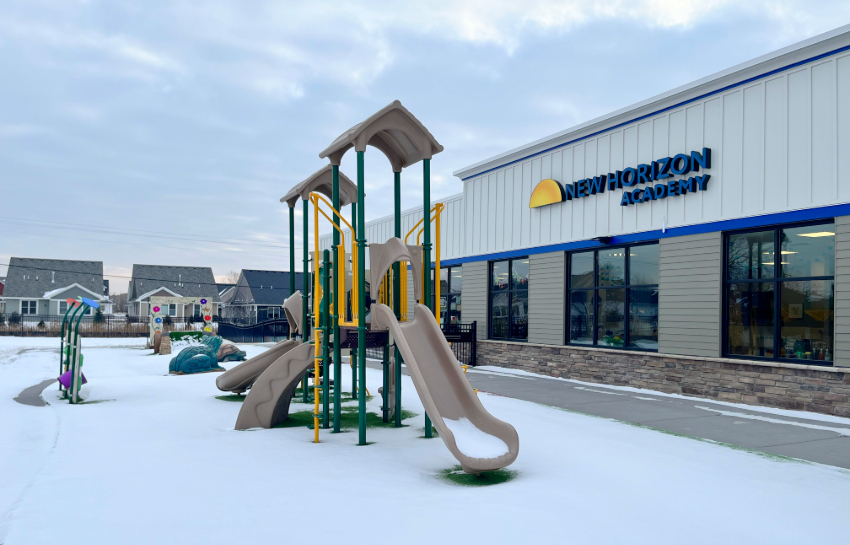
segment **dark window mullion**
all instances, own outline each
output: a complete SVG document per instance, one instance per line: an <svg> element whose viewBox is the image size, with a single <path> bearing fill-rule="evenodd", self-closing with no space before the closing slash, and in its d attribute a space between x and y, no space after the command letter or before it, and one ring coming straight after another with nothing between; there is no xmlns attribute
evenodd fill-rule
<svg viewBox="0 0 850 545"><path fill-rule="evenodd" d="M774 230L774 292L774 344L773 359L779 359L780 335L780 319L781 314L780 309L779 279L781 275L781 257L780 236L781 229L778 228Z"/></svg>
<svg viewBox="0 0 850 545"><path fill-rule="evenodd" d="M632 283L630 273L631 249L627 246L625 249L625 273L624 310L624 328L625 348L628 349L631 347L630 336L630 303L630 287Z"/></svg>

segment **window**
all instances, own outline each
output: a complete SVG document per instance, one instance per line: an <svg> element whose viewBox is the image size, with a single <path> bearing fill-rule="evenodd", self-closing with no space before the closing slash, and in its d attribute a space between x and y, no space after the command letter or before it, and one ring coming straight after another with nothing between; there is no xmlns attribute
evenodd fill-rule
<svg viewBox="0 0 850 545"><path fill-rule="evenodd" d="M59 314L60 315L64 316L68 309L68 303L65 301L60 301L59 304L58 308ZM87 315L91 315L92 311L91 307L89 307L84 314Z"/></svg>
<svg viewBox="0 0 850 545"><path fill-rule="evenodd" d="M268 307L267 312L267 318L270 319L279 319L281 315L281 308L279 307Z"/></svg>
<svg viewBox="0 0 850 545"><path fill-rule="evenodd" d="M201 305L199 304L193 304L193 317L198 318L201 316Z"/></svg>
<svg viewBox="0 0 850 545"><path fill-rule="evenodd" d="M21 315L33 315L37 314L37 301L31 300L33 301L21 301Z"/></svg>
<svg viewBox="0 0 850 545"><path fill-rule="evenodd" d="M774 228L727 234L725 244L725 313L724 351L726 355L782 360L814 360L826 363L831 362L834 354L834 290L835 236L833 223L819 223Z"/></svg>
<svg viewBox="0 0 850 545"><path fill-rule="evenodd" d="M440 309L441 325L450 324L457 324L461 323L461 318L462 304L461 300L462 284L462 266L440 268ZM432 269L432 281L431 292L433 297L436 297L435 286L433 282L434 271Z"/></svg>
<svg viewBox="0 0 850 545"><path fill-rule="evenodd" d="M510 260L491 262L490 267L490 338L497 339L526 341L528 336L528 300L529 262L528 257Z"/></svg>
<svg viewBox="0 0 850 545"><path fill-rule="evenodd" d="M568 343L638 350L658 350L658 306L659 248L657 243L608 248L570 254L568 267L567 322Z"/></svg>

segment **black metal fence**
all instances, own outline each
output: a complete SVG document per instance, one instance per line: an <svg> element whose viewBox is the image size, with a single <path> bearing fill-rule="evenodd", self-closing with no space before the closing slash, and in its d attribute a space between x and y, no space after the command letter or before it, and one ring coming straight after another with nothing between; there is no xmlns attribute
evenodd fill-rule
<svg viewBox="0 0 850 545"><path fill-rule="evenodd" d="M290 333L288 322L284 319L275 319L251 325L243 325L226 322L218 322L218 335L232 342L252 343L267 342L277 342L288 338Z"/></svg>
<svg viewBox="0 0 850 545"><path fill-rule="evenodd" d="M92 315L82 316L79 328L82 335L88 337L147 337L149 333L149 318L145 316L104 315L100 316ZM0 321L0 336L35 336L44 337L59 336L64 315L4 315ZM164 322L164 328L165 332L202 330L204 326L203 320L198 317L168 317ZM218 323L214 321L212 325L214 332Z"/></svg>
<svg viewBox="0 0 850 545"><path fill-rule="evenodd" d="M450 345L454 354L460 363L464 365L476 366L476 345L477 321L470 323L448 324L442 326L443 333ZM379 360L383 358L383 349L379 348L371 348L366 350L367 357Z"/></svg>

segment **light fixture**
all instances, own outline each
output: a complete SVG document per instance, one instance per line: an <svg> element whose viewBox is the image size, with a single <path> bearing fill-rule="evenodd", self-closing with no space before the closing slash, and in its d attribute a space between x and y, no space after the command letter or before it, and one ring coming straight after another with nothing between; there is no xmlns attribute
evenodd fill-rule
<svg viewBox="0 0 850 545"><path fill-rule="evenodd" d="M836 234L833 232L829 232L824 231L820 232L806 233L801 233L797 234L798 236L812 238L826 237L830 236L834 236Z"/></svg>

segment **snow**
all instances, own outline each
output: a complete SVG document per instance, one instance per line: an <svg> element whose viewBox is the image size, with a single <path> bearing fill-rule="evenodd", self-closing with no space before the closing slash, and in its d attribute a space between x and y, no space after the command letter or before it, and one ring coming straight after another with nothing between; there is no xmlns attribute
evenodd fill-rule
<svg viewBox="0 0 850 545"><path fill-rule="evenodd" d="M499 438L486 433L475 426L469 419L463 417L457 420L444 418L443 421L452 433L458 448L462 453L471 458L487 459L492 458L497 458L509 452L508 446Z"/></svg>
<svg viewBox="0 0 850 545"><path fill-rule="evenodd" d="M50 406L33 408L12 401L22 389L58 375L58 338L1 337L0 348L0 543L7 545L54 544L71 538L89 544L230 544L244 542L364 543L387 538L408 545L548 542L658 544L703 544L844 542L850 533L850 472L816 464L787 462L744 451L498 396L481 394L480 400L493 415L514 425L522 442L513 481L489 487L456 487L437 478L440 472L458 465L440 439L423 439L424 412L409 377L403 377L403 407L419 414L399 429L369 429L370 446L356 447L357 433L321 433L322 444L312 444L312 432L304 428L233 431L240 404L216 399L215 374L168 376L169 356L155 356L143 348L145 339L83 339L84 369L91 388L88 403L73 406L58 399L54 385L43 393ZM368 386L376 394L382 371L367 369ZM239 345L251 358L265 347ZM350 368L343 367L343 388L350 390ZM377 394L368 407L377 413L381 400ZM312 406L294 404L292 411L312 410Z"/></svg>
<svg viewBox="0 0 850 545"><path fill-rule="evenodd" d="M192 337L184 337L180 339L172 342L171 349L174 356L178 355L183 349L196 346L201 346L203 343L196 339Z"/></svg>

